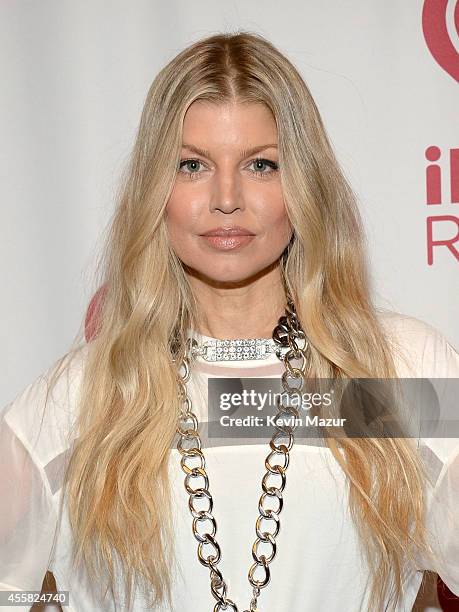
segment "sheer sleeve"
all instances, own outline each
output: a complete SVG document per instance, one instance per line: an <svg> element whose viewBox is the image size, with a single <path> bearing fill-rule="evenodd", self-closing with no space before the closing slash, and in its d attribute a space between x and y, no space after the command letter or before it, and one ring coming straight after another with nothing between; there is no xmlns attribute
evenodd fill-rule
<svg viewBox="0 0 459 612"><path fill-rule="evenodd" d="M427 569L431 569L437 572L442 580L455 595L459 596L459 449L457 449L455 455L449 458L442 471L434 490L427 518L427 525L431 539L431 543L435 556Z"/></svg>
<svg viewBox="0 0 459 612"><path fill-rule="evenodd" d="M0 414L0 586L1 590L40 590L44 576L49 566L57 520L51 493L43 474L24 444L10 427L4 418L5 408ZM20 609L15 605L14 610Z"/></svg>
<svg viewBox="0 0 459 612"><path fill-rule="evenodd" d="M434 555L424 554L419 560L418 569L434 571L454 594L459 595L459 383L459 353L439 330L421 319L398 313L386 313L382 320L388 333L388 338L394 347L398 376L406 379L421 378L426 380L425 389L433 392L421 395L423 402L416 408L426 421L418 442L418 449L428 476L426 487L426 536ZM416 389L425 388L420 385Z"/></svg>
<svg viewBox="0 0 459 612"><path fill-rule="evenodd" d="M432 489L428 491L426 523L429 538L435 557L426 562L424 569L435 571L454 594L459 596L459 440L457 432L459 424L459 398L457 394L459 378L459 354L439 331L429 326L429 336L425 344L423 377L440 379L437 389L448 389L447 393L439 394L441 407L436 437L424 439L425 460L433 482Z"/></svg>
<svg viewBox="0 0 459 612"><path fill-rule="evenodd" d="M63 363L61 359L26 387L12 402L0 410L0 590L27 590L40 591L47 570L53 570L53 557L59 530L59 504L61 496L65 463L71 449L72 439L72 425L74 420L83 362L83 351L78 351L71 359L65 355L65 367L57 372L57 381L51 390L49 382L56 369ZM12 606L11 610L17 611L31 607Z"/></svg>

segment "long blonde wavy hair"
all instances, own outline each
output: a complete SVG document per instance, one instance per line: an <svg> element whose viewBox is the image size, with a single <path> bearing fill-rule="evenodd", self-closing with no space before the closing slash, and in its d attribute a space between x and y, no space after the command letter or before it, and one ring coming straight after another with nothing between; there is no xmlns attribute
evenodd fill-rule
<svg viewBox="0 0 459 612"><path fill-rule="evenodd" d="M80 388L74 443L64 482L74 543L75 564L82 560L96 583L104 572L112 589L116 564L122 569L128 606L137 580L151 586L153 605L171 598L170 570L174 557L168 461L180 409L172 344L178 348L177 358L183 357L188 329L199 328L197 303L181 263L167 242L165 211L180 160L184 114L195 100L266 104L277 122L280 170L286 209L295 232L280 261L285 285L294 301L299 319L311 346L309 369L310 376L397 378L393 355L370 298L364 233L355 197L337 161L310 91L292 63L261 35L245 31L212 35L185 48L158 73L148 92L133 150L119 189L117 205L98 266L97 286L105 288L99 309L97 332L88 346ZM416 450L407 438L328 438L324 439L347 477L350 507L372 575L370 601L375 610L385 609L386 597L394 608L403 591L404 563L427 547L424 523L424 473Z"/></svg>

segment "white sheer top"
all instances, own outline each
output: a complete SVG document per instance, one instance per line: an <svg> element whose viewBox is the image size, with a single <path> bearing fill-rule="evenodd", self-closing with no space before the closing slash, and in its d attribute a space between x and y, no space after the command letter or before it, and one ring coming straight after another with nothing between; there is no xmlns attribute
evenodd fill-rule
<svg viewBox="0 0 459 612"><path fill-rule="evenodd" d="M62 487L62 471L68 456L71 442L68 435L76 414L76 400L87 347L84 347L66 374L62 375L42 419L47 379L55 365L29 385L0 412L0 590L40 590L46 570L53 571L58 589L70 591L69 612L109 612L126 608L108 598L102 600L88 580L84 570L72 573L69 568L72 539L65 510L59 518L58 510ZM294 444L291 450L275 560L270 564L271 582L260 592L259 607L265 612L283 612L307 609L354 612L368 609L368 584L370 576L349 510L344 476L328 448L322 444ZM251 548L256 537L255 526L268 446L263 444L215 445L204 449L217 526L217 538L223 554L219 565L228 586L227 596L237 603L240 611L248 607L252 590L247 578L248 571L253 562ZM420 560L419 567L408 570L404 588L404 598L397 610L411 611L422 577L422 571L428 569L437 572L452 591L459 595L459 439L450 437L445 428L445 436L418 440L418 446L434 484L428 487L427 529L439 560L434 563ZM197 561L197 542L193 535L179 452L174 447L169 454L178 565L173 570L173 610L211 611L216 602L210 591L209 570ZM417 318L389 312L379 315L389 338L401 353L396 358L399 377L459 378L459 354L438 330ZM207 420L207 382L210 377L239 376L278 377L284 369L276 354L264 360L218 362L210 363L198 357L189 386L195 412L202 421ZM139 593L135 601L134 611L147 609ZM26 610L30 607L11 606L11 611Z"/></svg>

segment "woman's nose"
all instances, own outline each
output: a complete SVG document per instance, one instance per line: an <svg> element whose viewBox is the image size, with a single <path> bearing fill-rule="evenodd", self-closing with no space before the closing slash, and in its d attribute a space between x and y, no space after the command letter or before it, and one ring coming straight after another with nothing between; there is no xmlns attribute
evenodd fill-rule
<svg viewBox="0 0 459 612"><path fill-rule="evenodd" d="M225 213L230 213L237 209L243 210L244 206L244 201L241 182L241 178L236 170L227 168L229 169L219 169L214 176L214 189L213 187L210 203L210 211L219 210Z"/></svg>

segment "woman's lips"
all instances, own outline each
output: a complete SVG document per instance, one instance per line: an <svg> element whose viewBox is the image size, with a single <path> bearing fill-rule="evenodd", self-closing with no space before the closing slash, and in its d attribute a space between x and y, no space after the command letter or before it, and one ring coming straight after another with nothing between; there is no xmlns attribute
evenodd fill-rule
<svg viewBox="0 0 459 612"><path fill-rule="evenodd" d="M200 236L213 248L219 250L231 250L248 244L256 237L253 235L229 235L225 236Z"/></svg>

